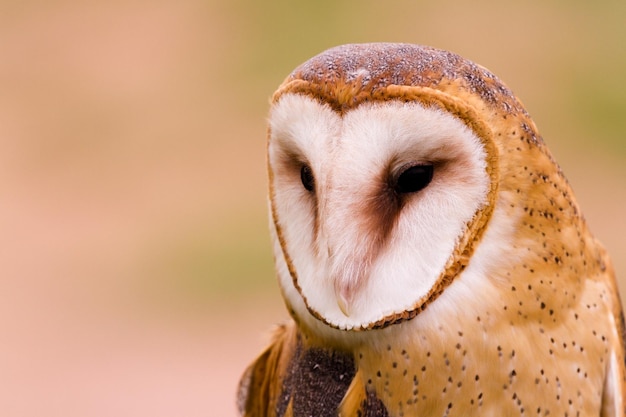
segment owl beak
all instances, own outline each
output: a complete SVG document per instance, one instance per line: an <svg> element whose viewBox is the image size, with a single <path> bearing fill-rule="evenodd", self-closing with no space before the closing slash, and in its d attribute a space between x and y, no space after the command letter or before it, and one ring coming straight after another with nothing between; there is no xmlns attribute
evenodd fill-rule
<svg viewBox="0 0 626 417"><path fill-rule="evenodd" d="M337 284L335 286L335 293L337 301L338 306L342 313L347 317L349 317L352 311L352 304L353 292L350 286L346 286Z"/></svg>
<svg viewBox="0 0 626 417"><path fill-rule="evenodd" d="M357 253L351 252L352 259L346 262L336 258L330 274L333 284L336 302L341 312L347 317L353 315L357 309L356 297L367 279L369 266L371 262L366 258Z"/></svg>
<svg viewBox="0 0 626 417"><path fill-rule="evenodd" d="M350 310L348 302L344 297L338 294L337 297L337 302L338 306L341 311L346 317L350 317Z"/></svg>

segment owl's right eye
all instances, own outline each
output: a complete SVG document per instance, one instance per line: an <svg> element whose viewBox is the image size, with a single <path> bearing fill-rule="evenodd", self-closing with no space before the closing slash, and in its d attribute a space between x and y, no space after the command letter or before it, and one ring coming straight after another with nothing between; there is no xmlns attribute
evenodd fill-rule
<svg viewBox="0 0 626 417"><path fill-rule="evenodd" d="M311 169L308 165L303 165L301 168L300 172L300 176L302 184L307 191L312 192L314 189L314 185L315 185L313 173Z"/></svg>
<svg viewBox="0 0 626 417"><path fill-rule="evenodd" d="M433 177L433 164L425 164L423 165L415 165L408 168L402 172L396 180L395 191L400 194L405 194L419 191L426 187L431 181Z"/></svg>

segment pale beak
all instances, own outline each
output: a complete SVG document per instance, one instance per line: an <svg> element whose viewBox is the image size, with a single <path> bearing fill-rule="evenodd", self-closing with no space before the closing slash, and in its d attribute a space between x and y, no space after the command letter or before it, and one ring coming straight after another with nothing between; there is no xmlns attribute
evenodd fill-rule
<svg viewBox="0 0 626 417"><path fill-rule="evenodd" d="M338 306L342 313L347 317L349 317L351 313L351 307L353 295L352 294L352 289L348 286L335 284L335 293L337 301Z"/></svg>

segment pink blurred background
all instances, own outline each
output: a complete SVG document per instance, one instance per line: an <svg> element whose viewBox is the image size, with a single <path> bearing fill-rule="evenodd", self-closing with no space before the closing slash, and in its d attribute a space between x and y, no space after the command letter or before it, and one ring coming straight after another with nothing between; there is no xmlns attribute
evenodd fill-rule
<svg viewBox="0 0 626 417"><path fill-rule="evenodd" d="M238 376L268 340L272 324L286 319L273 274L266 219L264 150L266 105L273 90L294 66L326 48L347 42L398 41L429 44L459 53L493 70L522 98L570 180L593 231L611 251L623 286L626 275L625 216L626 202L626 116L624 3L615 1L543 3L537 0L514 6L486 0L477 3L365 2L269 2L208 0L80 2L71 0L52 2L1 2L0 28L0 416L236 416L234 401Z"/></svg>

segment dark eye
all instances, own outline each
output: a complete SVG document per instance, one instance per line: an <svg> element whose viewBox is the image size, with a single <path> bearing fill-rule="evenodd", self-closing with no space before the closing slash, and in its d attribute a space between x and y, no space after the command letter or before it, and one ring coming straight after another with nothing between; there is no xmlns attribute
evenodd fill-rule
<svg viewBox="0 0 626 417"><path fill-rule="evenodd" d="M311 192L313 191L315 182L314 181L314 177L311 168L307 165L303 165L300 172L301 181L304 187L307 191Z"/></svg>
<svg viewBox="0 0 626 417"><path fill-rule="evenodd" d="M395 186L395 191L400 194L417 192L423 189L431 182L433 175L433 164L425 164L423 165L418 165L412 166L403 171L397 179Z"/></svg>

